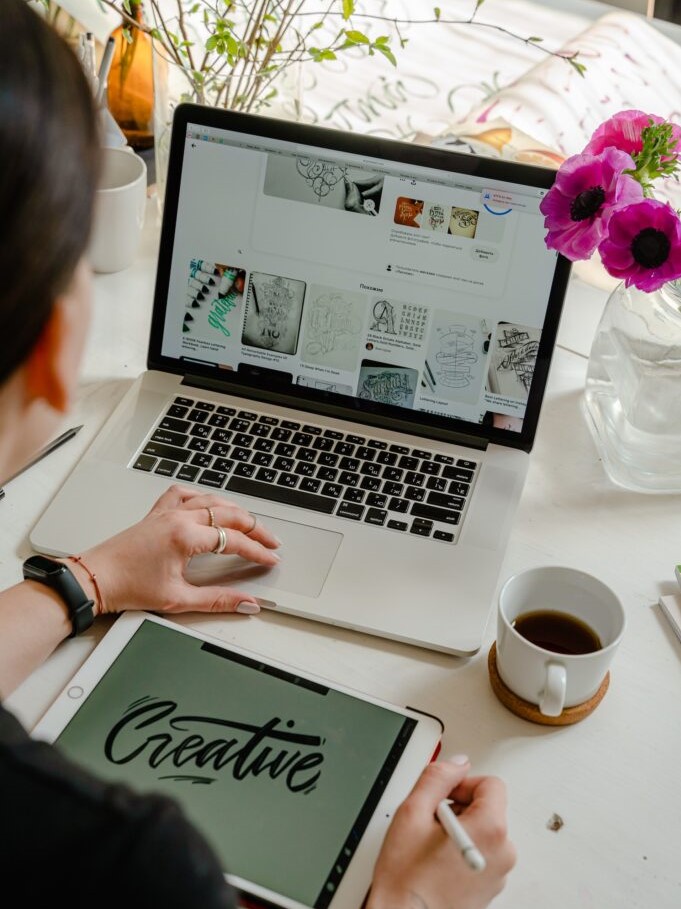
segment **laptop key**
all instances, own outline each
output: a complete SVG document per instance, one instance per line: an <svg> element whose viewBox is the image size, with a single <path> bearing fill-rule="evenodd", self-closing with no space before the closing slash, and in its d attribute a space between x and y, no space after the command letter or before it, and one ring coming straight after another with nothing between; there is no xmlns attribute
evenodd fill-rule
<svg viewBox="0 0 681 909"><path fill-rule="evenodd" d="M376 451L368 446L359 445L355 452L355 457L359 458L366 461L373 461L376 456Z"/></svg>
<svg viewBox="0 0 681 909"><path fill-rule="evenodd" d="M429 504L451 510L461 510L464 506L465 503L463 498L435 492L429 492L427 500Z"/></svg>
<svg viewBox="0 0 681 909"><path fill-rule="evenodd" d="M399 483L391 482L384 482L382 490L383 493L389 496L394 496L398 497L402 496L404 488L403 484Z"/></svg>
<svg viewBox="0 0 681 909"><path fill-rule="evenodd" d="M194 422L199 423L203 423L207 421L209 413L206 411L195 408L188 413L188 418Z"/></svg>
<svg viewBox="0 0 681 909"><path fill-rule="evenodd" d="M423 486L424 482L424 477L422 474L411 471L409 471L405 474L404 481L405 483L414 486Z"/></svg>
<svg viewBox="0 0 681 909"><path fill-rule="evenodd" d="M417 519L414 520L410 529L410 533L423 536L430 536L433 525L431 520Z"/></svg>
<svg viewBox="0 0 681 909"><path fill-rule="evenodd" d="M422 502L425 497L425 489L413 486L407 486L403 496L410 501Z"/></svg>
<svg viewBox="0 0 681 909"><path fill-rule="evenodd" d="M187 443L189 436L185 434L163 429L157 429L151 437L152 441L160 442L170 445L175 445L183 448Z"/></svg>
<svg viewBox="0 0 681 909"><path fill-rule="evenodd" d="M407 513L409 506L409 502L404 499L394 497L390 499L388 507L390 511L401 513Z"/></svg>
<svg viewBox="0 0 681 909"><path fill-rule="evenodd" d="M368 443L369 446L376 449L381 449L383 450L388 448L387 443L383 441L375 439L371 439Z"/></svg>
<svg viewBox="0 0 681 909"><path fill-rule="evenodd" d="M384 526L387 516L387 511L374 508L369 508L364 519L366 523L369 523L378 526Z"/></svg>
<svg viewBox="0 0 681 909"><path fill-rule="evenodd" d="M299 461L294 468L294 472L299 475L308 477L313 475L315 471L315 465L310 463Z"/></svg>
<svg viewBox="0 0 681 909"><path fill-rule="evenodd" d="M271 426L278 426L279 422L278 418L266 415L261 415L259 418L259 422L266 425Z"/></svg>
<svg viewBox="0 0 681 909"><path fill-rule="evenodd" d="M309 463L315 462L316 456L317 453L312 449L302 447L298 449L296 456L299 461L303 461Z"/></svg>
<svg viewBox="0 0 681 909"><path fill-rule="evenodd" d="M362 475L374 477L381 477L381 466L374 463L365 461L360 468L360 472Z"/></svg>
<svg viewBox="0 0 681 909"><path fill-rule="evenodd" d="M210 402L199 401L195 403L195 409L210 412L214 411L216 405Z"/></svg>
<svg viewBox="0 0 681 909"><path fill-rule="evenodd" d="M345 436L345 441L351 444L358 445L365 445L366 441L367 440L363 437L357 435L349 434Z"/></svg>
<svg viewBox="0 0 681 909"><path fill-rule="evenodd" d="M360 465L360 461L355 458L346 457L342 457L338 465L339 469L346 471L355 472L359 471Z"/></svg>
<svg viewBox="0 0 681 909"><path fill-rule="evenodd" d="M244 433L249 429L250 425L248 421L234 417L230 422L229 427L232 431Z"/></svg>
<svg viewBox="0 0 681 909"><path fill-rule="evenodd" d="M435 530L433 534L433 538L445 542L453 542L455 534L440 530Z"/></svg>
<svg viewBox="0 0 681 909"><path fill-rule="evenodd" d="M338 474L338 470L334 468L326 467L319 467L317 470L316 477L321 480L324 481L332 482L336 480Z"/></svg>
<svg viewBox="0 0 681 909"><path fill-rule="evenodd" d="M194 437L190 439L190 440L187 446L186 446L189 450L194 451L204 452L208 450L211 445L210 440L198 437Z"/></svg>
<svg viewBox="0 0 681 909"><path fill-rule="evenodd" d="M340 498L343 492L343 488L339 484L328 482L322 486L321 491L323 495L330 496L336 499Z"/></svg>
<svg viewBox="0 0 681 909"><path fill-rule="evenodd" d="M168 409L166 413L166 417L186 417L189 409L188 407L182 407L178 404L172 404Z"/></svg>
<svg viewBox="0 0 681 909"><path fill-rule="evenodd" d="M151 471L157 462L157 458L142 454L137 459L133 465L133 469L141 470L147 472Z"/></svg>
<svg viewBox="0 0 681 909"><path fill-rule="evenodd" d="M191 399L184 397L179 396L174 399L174 404L181 406L189 407L193 407L195 402Z"/></svg>
<svg viewBox="0 0 681 909"><path fill-rule="evenodd" d="M441 464L445 464L449 465L454 464L454 458L451 456L440 454L434 455L434 461L435 461Z"/></svg>
<svg viewBox="0 0 681 909"><path fill-rule="evenodd" d="M208 468L212 466L213 456L205 453L197 452L192 455L191 462L194 465L201 467Z"/></svg>
<svg viewBox="0 0 681 909"><path fill-rule="evenodd" d="M294 421L286 420L282 420L281 425L284 429L293 430L300 430L300 423Z"/></svg>
<svg viewBox="0 0 681 909"><path fill-rule="evenodd" d="M236 413L236 409L232 407L224 406L218 406L216 412L228 416L234 416Z"/></svg>
<svg viewBox="0 0 681 909"><path fill-rule="evenodd" d="M291 436L291 431L285 428L278 426L271 431L270 438L283 442L287 442Z"/></svg>
<svg viewBox="0 0 681 909"><path fill-rule="evenodd" d="M337 455L329 452L323 452L319 454L317 459L317 463L322 466L335 467L337 464L339 459Z"/></svg>
<svg viewBox="0 0 681 909"><path fill-rule="evenodd" d="M359 481L359 477L356 473L347 471L341 471L338 477L338 482L345 486L356 487Z"/></svg>
<svg viewBox="0 0 681 909"><path fill-rule="evenodd" d="M271 430L270 426L259 422L254 424L250 427L249 434L259 437L268 437Z"/></svg>
<svg viewBox="0 0 681 909"><path fill-rule="evenodd" d="M408 524L405 522L392 519L388 521L386 526L391 529L401 531L406 531L408 528Z"/></svg>
<svg viewBox="0 0 681 909"><path fill-rule="evenodd" d="M256 474L256 479L268 484L274 483L277 476L277 472L267 467L261 467Z"/></svg>
<svg viewBox="0 0 681 909"><path fill-rule="evenodd" d="M178 419L166 415L159 424L159 428L166 429L182 433L186 433L189 431L191 424L188 420Z"/></svg>
<svg viewBox="0 0 681 909"><path fill-rule="evenodd" d="M313 449L321 452L326 452L330 451L333 447L333 440L328 438L322 437L318 437L314 439L314 440L312 445Z"/></svg>
<svg viewBox="0 0 681 909"><path fill-rule="evenodd" d="M295 466L295 462L292 458L288 458L281 456L275 458L273 465L272 465L274 469L286 472L291 472Z"/></svg>
<svg viewBox="0 0 681 909"><path fill-rule="evenodd" d="M387 451L380 451L376 459L378 463L385 465L391 466L395 464L397 460L397 456L395 453Z"/></svg>
<svg viewBox="0 0 681 909"><path fill-rule="evenodd" d="M295 454L295 446L283 442L279 442L274 449L274 453L281 456L289 458Z"/></svg>
<svg viewBox="0 0 681 909"><path fill-rule="evenodd" d="M238 413L238 417L242 419L247 420L251 422L257 420L258 415L252 412L244 410L240 410Z"/></svg>
<svg viewBox="0 0 681 909"><path fill-rule="evenodd" d="M469 484L453 481L449 484L448 493L453 495L465 497L468 493L470 488Z"/></svg>
<svg viewBox="0 0 681 909"><path fill-rule="evenodd" d="M300 432L296 432L291 439L292 444L305 447L310 445L313 438L311 434Z"/></svg>
<svg viewBox="0 0 681 909"><path fill-rule="evenodd" d="M228 481L226 488L230 491L298 507L331 514L337 505L335 499L302 491L300 487L296 489L290 489L284 486L265 483L232 475Z"/></svg>
<svg viewBox="0 0 681 909"><path fill-rule="evenodd" d="M225 415L215 413L210 416L207 423L211 426L222 428L227 424L229 417Z"/></svg>
<svg viewBox="0 0 681 909"><path fill-rule="evenodd" d="M420 468L420 472L427 475L432 476L437 476L440 472L442 466L434 461L423 461Z"/></svg>
<svg viewBox="0 0 681 909"><path fill-rule="evenodd" d="M277 443L271 439L263 438L256 438L256 439L253 445L254 450L259 451L270 452L274 448Z"/></svg>
<svg viewBox="0 0 681 909"><path fill-rule="evenodd" d="M225 444L215 442L211 444L209 451L210 454L220 457L227 457L230 453L230 446Z"/></svg>
<svg viewBox="0 0 681 909"><path fill-rule="evenodd" d="M224 473L211 470L204 470L198 480L199 484L216 488L223 488L227 475Z"/></svg>
<svg viewBox="0 0 681 909"><path fill-rule="evenodd" d="M252 477L256 471L256 466L250 463L245 463L241 462L236 464L236 466L234 469L234 474L238 476L247 477Z"/></svg>
<svg viewBox="0 0 681 909"><path fill-rule="evenodd" d="M235 462L229 459L223 458L217 458L212 466L215 471L227 473L231 472L235 465Z"/></svg>
<svg viewBox="0 0 681 909"><path fill-rule="evenodd" d="M401 445L392 444L388 447L390 451L400 455L405 455L409 453L409 448Z"/></svg>
<svg viewBox="0 0 681 909"><path fill-rule="evenodd" d="M447 482L444 478L440 477L429 477L426 482L426 488L433 491L445 492L447 488Z"/></svg>
<svg viewBox="0 0 681 909"><path fill-rule="evenodd" d="M322 431L322 428L317 426L311 425L303 425L302 429L304 433L308 433L314 435L321 435Z"/></svg>
<svg viewBox="0 0 681 909"><path fill-rule="evenodd" d="M342 501L338 507L335 516L347 518L353 520L361 520L365 510L363 506L349 501Z"/></svg>
<svg viewBox="0 0 681 909"><path fill-rule="evenodd" d="M393 467L385 467L383 473L383 478L386 480L393 481L398 483L402 481L404 475L404 471L402 469Z"/></svg>
<svg viewBox="0 0 681 909"><path fill-rule="evenodd" d="M334 447L334 451L338 454L344 456L352 456L355 450L355 446L344 441L338 441Z"/></svg>
<svg viewBox="0 0 681 909"><path fill-rule="evenodd" d="M142 453L160 458L165 458L183 463L189 460L191 455L191 451L162 443L149 441L145 446Z"/></svg>
<svg viewBox="0 0 681 909"><path fill-rule="evenodd" d="M335 430L325 429L323 435L326 437L334 440L338 440L343 438L343 433Z"/></svg>
<svg viewBox="0 0 681 909"><path fill-rule="evenodd" d="M425 504L416 503L411 506L411 514L417 517L454 525L459 523L461 515L459 511L451 511Z"/></svg>
<svg viewBox="0 0 681 909"><path fill-rule="evenodd" d="M283 486L290 488L295 488L298 483L300 478L294 474L290 473L281 473L277 480L277 484Z"/></svg>
<svg viewBox="0 0 681 909"><path fill-rule="evenodd" d="M476 462L468 460L462 459L458 459L456 463L458 467L466 468L468 469L475 470L476 466L477 466Z"/></svg>
<svg viewBox="0 0 681 909"><path fill-rule="evenodd" d="M233 433L231 431L222 429L215 429L212 433L211 437L213 441L217 442L226 443L231 441Z"/></svg>
<svg viewBox="0 0 681 909"><path fill-rule="evenodd" d="M369 491L376 491L380 488L381 482L379 478L371 476L364 476L361 480L360 484L360 488Z"/></svg>
<svg viewBox="0 0 681 909"><path fill-rule="evenodd" d="M274 456L265 452L255 451L251 459L251 463L261 466L268 467L272 462Z"/></svg>
<svg viewBox="0 0 681 909"><path fill-rule="evenodd" d="M309 477L301 477L299 485L299 489L306 492L315 493L318 491L321 485L321 480L313 479Z"/></svg>
<svg viewBox="0 0 681 909"><path fill-rule="evenodd" d="M387 507L388 500L387 496L374 492L370 492L367 496L366 500L366 504L373 507L383 508Z"/></svg>
<svg viewBox="0 0 681 909"><path fill-rule="evenodd" d="M470 482L473 477L473 471L457 467L445 466L441 475L447 479L465 482Z"/></svg>
<svg viewBox="0 0 681 909"><path fill-rule="evenodd" d="M182 465L176 476L176 479L185 482L194 482L199 472L199 468L194 466L186 465Z"/></svg>
<svg viewBox="0 0 681 909"><path fill-rule="evenodd" d="M211 427L203 424L192 424L190 431L190 435L196 437L207 438L211 436ZM232 435L229 432L228 435Z"/></svg>
<svg viewBox="0 0 681 909"><path fill-rule="evenodd" d="M343 497L344 500L352 502L362 502L366 494L363 490L355 488L350 487L345 489Z"/></svg>
<svg viewBox="0 0 681 909"><path fill-rule="evenodd" d="M431 454L428 450L413 449L411 453L413 457L421 459L427 460L431 458Z"/></svg>
<svg viewBox="0 0 681 909"><path fill-rule="evenodd" d="M237 446L247 448L251 447L253 442L253 438L249 434L243 433L237 433L233 438L233 444Z"/></svg>
<svg viewBox="0 0 681 909"><path fill-rule="evenodd" d="M238 447L232 448L231 456L234 460L242 462L249 461L252 452L248 449Z"/></svg>
<svg viewBox="0 0 681 909"><path fill-rule="evenodd" d="M402 456L399 460L399 467L411 471L415 471L418 466L418 459L412 457L406 456Z"/></svg>

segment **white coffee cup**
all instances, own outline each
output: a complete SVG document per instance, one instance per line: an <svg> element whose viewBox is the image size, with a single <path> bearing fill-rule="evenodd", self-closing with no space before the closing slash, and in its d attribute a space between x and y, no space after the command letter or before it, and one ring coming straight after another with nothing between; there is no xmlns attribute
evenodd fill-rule
<svg viewBox="0 0 681 909"><path fill-rule="evenodd" d="M147 168L144 160L127 148L106 147L101 150L102 168L99 184L96 192L93 227L89 250L89 259L94 271L100 273L117 272L129 266L132 262L139 246L145 213Z"/></svg>
<svg viewBox="0 0 681 909"><path fill-rule="evenodd" d="M500 591L497 624L496 658L498 673L507 688L526 701L538 706L543 716L558 717L565 708L583 704L596 694L604 680L625 628L625 612L619 599L611 589L595 577L579 570L558 566L547 566L524 571L511 577ZM525 614L540 611L563 613L587 625L599 638L602 647L586 653L562 653L547 649L522 636L514 626L517 619Z"/></svg>

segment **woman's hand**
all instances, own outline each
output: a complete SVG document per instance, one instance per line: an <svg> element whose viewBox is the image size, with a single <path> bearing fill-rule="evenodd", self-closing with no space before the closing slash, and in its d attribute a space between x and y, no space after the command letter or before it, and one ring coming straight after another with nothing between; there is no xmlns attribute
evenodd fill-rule
<svg viewBox="0 0 681 909"><path fill-rule="evenodd" d="M504 783L495 777L465 777L470 765L464 757L430 764L425 770L409 796L396 812L376 864L366 909L482 909L502 890L506 876L515 863L515 850L506 835L506 799ZM466 864L459 849L437 820L435 812L440 801L449 798L456 802L453 808L486 861L485 871L474 871Z"/></svg>
<svg viewBox="0 0 681 909"><path fill-rule="evenodd" d="M274 566L280 561L275 551L280 541L249 512L221 496L173 485L158 500L147 515L135 525L82 554L82 564L95 574L101 597L101 613L115 613L127 610L145 609L154 612L177 613L192 611L257 613L259 607L253 595L224 586L196 586L187 581L184 575L189 561L193 556L214 551L220 539L216 526L224 528L228 537L224 554L234 554L265 566ZM89 582L82 567L69 561L68 566L75 572L80 570L79 581ZM211 527L211 512L216 525Z"/></svg>

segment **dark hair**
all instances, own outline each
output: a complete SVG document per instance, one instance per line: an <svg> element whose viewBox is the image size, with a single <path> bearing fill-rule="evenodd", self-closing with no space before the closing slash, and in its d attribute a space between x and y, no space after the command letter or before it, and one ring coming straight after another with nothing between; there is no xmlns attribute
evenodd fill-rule
<svg viewBox="0 0 681 909"><path fill-rule="evenodd" d="M98 147L97 124L91 89L78 60L64 40L23 0L1 0L0 55L0 277L0 385L4 382L27 357L42 332L56 297L67 289L88 242L98 170Z"/></svg>

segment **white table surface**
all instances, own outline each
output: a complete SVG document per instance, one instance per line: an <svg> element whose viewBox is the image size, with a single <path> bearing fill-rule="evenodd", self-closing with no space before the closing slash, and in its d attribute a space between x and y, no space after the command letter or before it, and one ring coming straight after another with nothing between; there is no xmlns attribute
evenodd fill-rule
<svg viewBox="0 0 681 909"><path fill-rule="evenodd" d="M509 826L520 857L505 890L493 905L501 909L677 909L681 904L681 761L681 646L656 604L660 594L677 591L672 568L681 560L681 496L643 496L614 487L604 474L580 409L588 350L606 294L573 275L527 482L499 583L521 569L544 564L564 564L594 573L615 589L625 605L629 626L612 668L610 690L595 712L579 724L563 728L539 727L513 716L494 697L487 677L487 653L494 637L495 620L489 622L484 646L474 658L456 658L267 611L256 617L189 617L186 621L236 643L395 702L413 705L441 716L445 722L444 753L468 752L475 772L497 774L506 781L509 793ZM79 436L10 484L0 505L0 586L9 586L19 580L21 562L31 551L26 535L133 378L145 367L147 333L151 311L158 232L155 203L150 200L142 247L135 263L124 272L95 278L94 316L78 399L66 425L85 424ZM108 625L106 621L81 638L66 642L6 702L31 728L85 658ZM565 823L558 832L546 826L555 811Z"/></svg>

